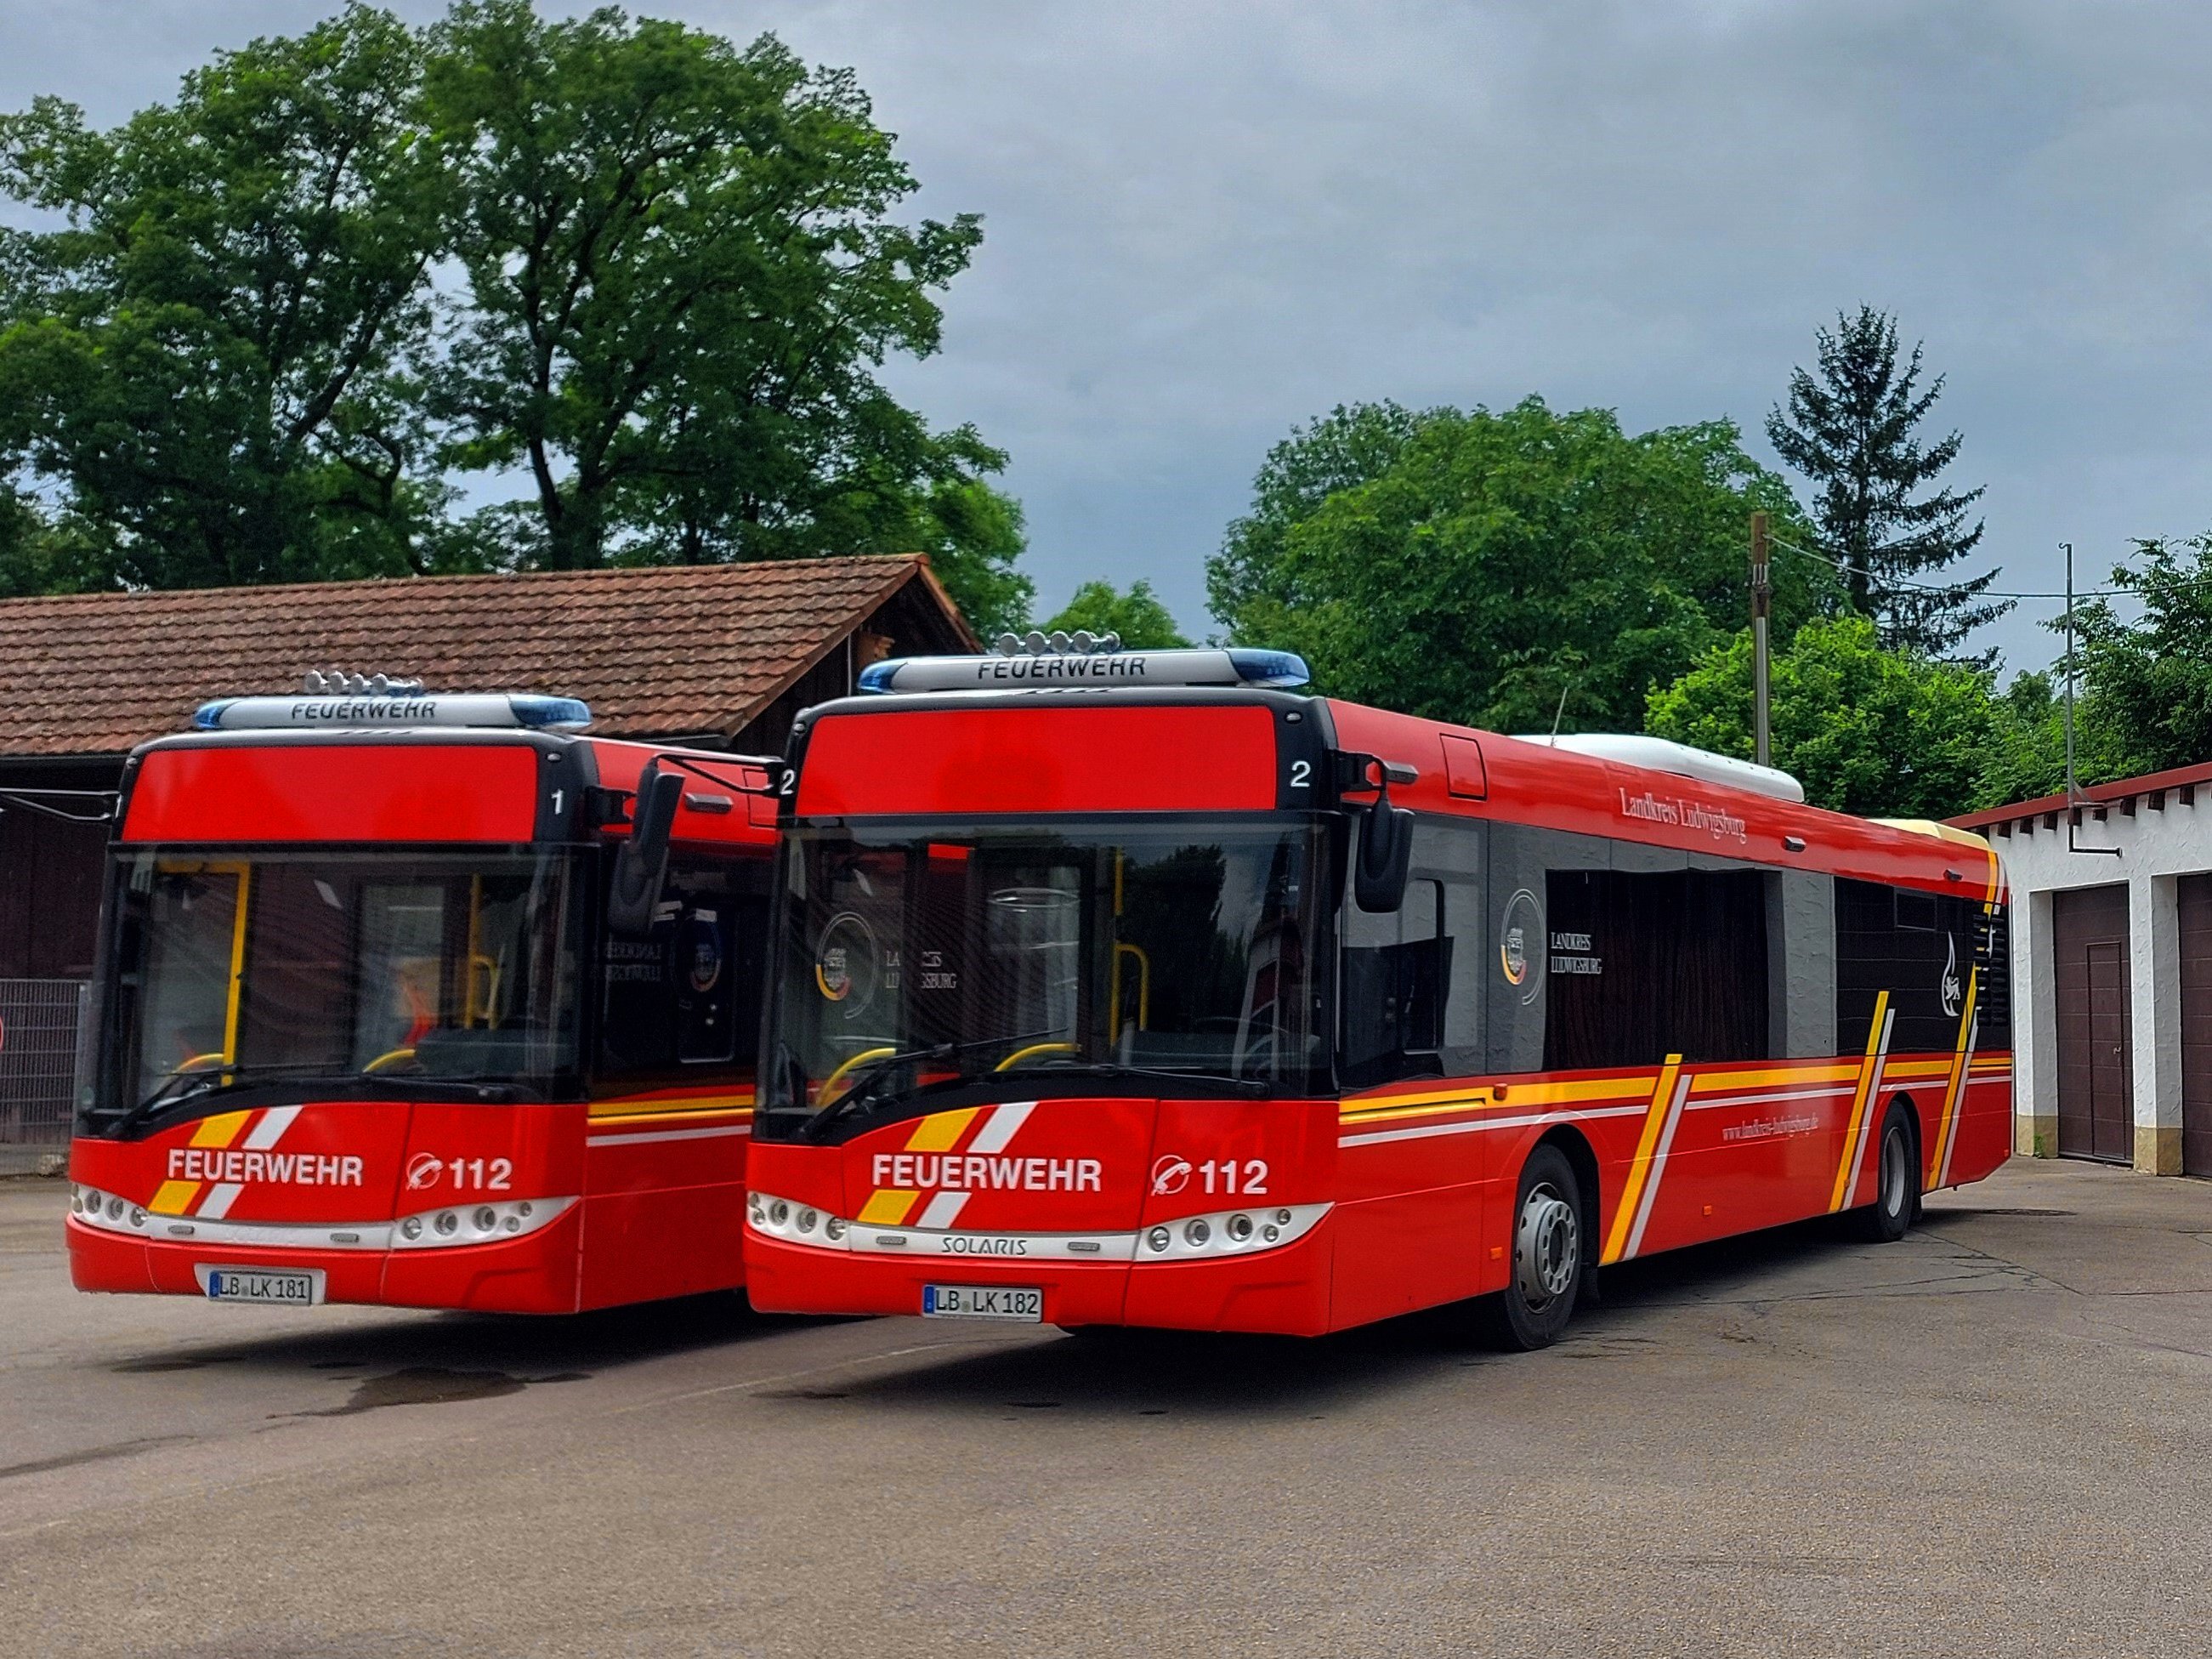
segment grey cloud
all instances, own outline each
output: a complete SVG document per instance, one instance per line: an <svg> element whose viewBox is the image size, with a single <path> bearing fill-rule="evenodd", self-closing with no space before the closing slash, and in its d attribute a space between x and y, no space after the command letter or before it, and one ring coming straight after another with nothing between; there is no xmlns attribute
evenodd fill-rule
<svg viewBox="0 0 2212 1659"><path fill-rule="evenodd" d="M1862 300L1893 308L1950 380L1942 413L1967 434L1959 481L1988 483L1989 549L2014 587L2053 585L2056 540L2070 537L2094 570L2136 536L2212 526L2212 398L2205 389L2212 137L2212 13L2151 4L1731 3L918 5L691 1L665 9L739 37L772 28L812 59L853 65L925 183L922 211L985 213L986 247L951 294L945 353L894 372L901 389L940 420L970 419L1012 453L1048 601L1090 574L1150 575L1189 626L1204 627L1201 568L1267 445L1297 421L1349 398L1613 405L1637 428L1732 415L1753 434L1820 321ZM108 118L166 90L212 46L310 15L296 5L117 3L0 21L0 103L59 89ZM2046 659L2050 637L2021 616L1994 634L2015 661Z"/></svg>

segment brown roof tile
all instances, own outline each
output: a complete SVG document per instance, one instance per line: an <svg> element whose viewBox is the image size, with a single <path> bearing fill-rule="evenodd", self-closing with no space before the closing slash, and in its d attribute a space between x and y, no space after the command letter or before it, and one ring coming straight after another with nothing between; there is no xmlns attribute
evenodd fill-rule
<svg viewBox="0 0 2212 1659"><path fill-rule="evenodd" d="M837 557L749 564L409 579L243 588L76 595L0 601L0 684L6 698L0 755L110 754L188 726L192 708L210 696L295 691L309 667L420 676L433 690L530 690L583 697L593 708L595 732L620 737L736 731L907 583L918 583L959 634L965 630L918 556Z"/></svg>

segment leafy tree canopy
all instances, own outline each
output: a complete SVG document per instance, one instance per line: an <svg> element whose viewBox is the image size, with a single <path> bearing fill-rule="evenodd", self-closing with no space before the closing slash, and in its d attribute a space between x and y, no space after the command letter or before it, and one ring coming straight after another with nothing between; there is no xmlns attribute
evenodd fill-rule
<svg viewBox="0 0 2212 1659"><path fill-rule="evenodd" d="M177 99L103 132L53 98L0 119L0 191L59 218L59 228L0 233L0 479L58 501L70 534L32 562L24 531L8 532L11 583L173 586L482 568L555 567L922 550L980 627L1018 622L1030 601L1019 507L992 483L1006 459L969 427L935 430L880 384L884 362L938 349L940 295L981 242L975 215L940 221L903 213L916 183L848 72L810 68L769 35L741 48L714 34L608 9L542 18L526 0L464 0L424 31L360 3L295 38L258 40L188 76ZM483 471L524 483L526 497L454 517L455 478Z"/></svg>
<svg viewBox="0 0 2212 1659"><path fill-rule="evenodd" d="M1984 491L1944 489L1915 498L1955 460L1963 440L1956 430L1926 445L1915 434L1944 389L1941 374L1922 392L1923 347L1917 343L1901 369L1895 323L1886 314L1863 305L1855 315L1839 313L1836 331L1816 330L1817 374L1798 368L1790 376L1787 411L1778 405L1769 415L1765 429L1779 456L1813 483L1820 547L1843 567L1851 607L1875 620L1884 644L1936 653L1950 652L1975 629L2006 612L2011 603L1979 600L1995 572L1952 583L1916 581L1922 574L1939 572L1974 549L1984 533L1980 520L1967 523L1968 510Z"/></svg>
<svg viewBox="0 0 2212 1659"><path fill-rule="evenodd" d="M1772 763L1799 779L1813 805L1867 816L1943 818L1981 804L1992 746L2013 729L2013 719L1994 699L1985 672L1884 647L1870 618L1846 615L1806 623L1771 660L1770 712ZM1650 696L1646 729L1656 735L1748 760L1753 755L1753 643L1748 629L1709 651L1692 670Z"/></svg>
<svg viewBox="0 0 2212 1659"><path fill-rule="evenodd" d="M1650 690L1670 683L1735 628L1745 611L1748 514L1764 507L1784 532L1806 533L1784 483L1744 454L1736 428L1723 421L1627 435L1610 410L1558 413L1534 397L1507 410L1407 410L1389 404L1340 408L1274 448L1255 483L1254 511L1236 523L1208 571L1214 611L1237 641L1299 650L1330 691L1427 715L1509 731L1549 730L1557 714L1568 729L1638 730ZM1775 564L1777 619L1785 630L1836 603L1836 588L1825 566L1798 561Z"/></svg>
<svg viewBox="0 0 2212 1659"><path fill-rule="evenodd" d="M1158 649L1187 647L1192 642L1179 631L1172 615L1157 596L1148 581L1139 579L1123 592L1103 580L1080 585L1065 607L1042 625L1046 631L1085 629L1097 636L1110 632L1118 635L1125 649Z"/></svg>
<svg viewBox="0 0 2212 1659"><path fill-rule="evenodd" d="M428 269L450 194L444 171L419 143L416 39L390 15L357 5L296 39L257 41L186 76L179 97L104 133L88 129L77 107L49 97L0 120L0 191L62 218L59 229L5 232L0 256L0 456L57 483L89 532L97 579L162 587L406 571L414 535L438 492L421 474L422 442L403 359L428 325Z"/></svg>
<svg viewBox="0 0 2212 1659"><path fill-rule="evenodd" d="M2124 619L2110 598L2098 597L2075 607L2081 695L2077 710L2077 770L2086 781L2146 774L2212 760L2212 533L2175 541L2149 539L2138 542L2135 559L2113 569L2111 585L2141 603L2141 621ZM2081 731L2089 731L2094 751L2085 767L2080 755Z"/></svg>

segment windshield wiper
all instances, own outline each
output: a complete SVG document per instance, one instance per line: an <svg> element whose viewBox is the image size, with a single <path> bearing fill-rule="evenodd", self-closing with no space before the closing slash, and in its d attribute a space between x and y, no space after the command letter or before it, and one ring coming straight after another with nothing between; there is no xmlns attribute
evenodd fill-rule
<svg viewBox="0 0 2212 1659"><path fill-rule="evenodd" d="M118 1134L165 1109L216 1092L226 1092L251 1080L329 1073L333 1069L323 1062L254 1063L229 1062L189 1073L180 1066L163 1075L146 1097L127 1110L110 1126L110 1133ZM189 1079L182 1088L173 1087L181 1078Z"/></svg>
<svg viewBox="0 0 2212 1659"><path fill-rule="evenodd" d="M1088 1061L1060 1058L1027 1062L1009 1070L1017 1073L1035 1070L1065 1073L1109 1080L1124 1077L1182 1083L1199 1082L1215 1084L1257 1098L1267 1092L1265 1080L1201 1070L1182 1071L1109 1061Z"/></svg>
<svg viewBox="0 0 2212 1659"><path fill-rule="evenodd" d="M831 1125L850 1115L872 1097L874 1086L899 1066L927 1060L946 1060L979 1049L1020 1045L1052 1037L1054 1031L1050 1030L1024 1034L1000 1036L926 1046L888 1054L865 1065L854 1073L845 1093L811 1118L807 1128L811 1138L818 1139Z"/></svg>
<svg viewBox="0 0 2212 1659"><path fill-rule="evenodd" d="M195 1073L171 1072L146 1098L106 1123L103 1133L114 1138L167 1110L216 1094L223 1094L277 1080L324 1079L341 1087L355 1087L362 1082L361 1076L325 1061L232 1063ZM513 1097L514 1079L480 1079L410 1075L380 1080L387 1086L421 1094L427 1091L442 1091L437 1096L491 1100ZM185 1087L172 1087L180 1077L191 1079Z"/></svg>

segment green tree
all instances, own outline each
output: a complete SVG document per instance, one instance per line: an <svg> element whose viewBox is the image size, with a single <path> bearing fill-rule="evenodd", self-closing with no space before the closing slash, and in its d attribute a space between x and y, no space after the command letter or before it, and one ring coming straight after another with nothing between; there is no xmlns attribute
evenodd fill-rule
<svg viewBox="0 0 2212 1659"><path fill-rule="evenodd" d="M414 534L436 504L403 362L428 326L426 271L438 246L446 173L419 142L416 39L391 15L358 4L295 39L259 40L187 76L174 105L153 106L107 132L88 128L77 107L50 97L0 121L0 191L61 221L57 228L4 232L0 258L0 459L56 483L83 534L76 581L168 586L407 571Z"/></svg>
<svg viewBox="0 0 2212 1659"><path fill-rule="evenodd" d="M573 19L540 19L526 0L465 0L435 31L427 82L438 135L459 177L465 205L454 243L469 294L441 380L441 406L465 434L454 458L471 467L526 466L544 525L544 562L557 568L592 568L611 555L693 562L938 545L978 527L985 540L958 551L1004 574L1009 514L978 507L972 487L1004 461L966 429L939 435L890 397L874 374L889 353L927 356L939 343L939 293L967 264L981 235L975 216L906 222L891 216L916 185L848 72L809 69L771 35L740 50L717 36L606 9Z"/></svg>
<svg viewBox="0 0 2212 1659"><path fill-rule="evenodd" d="M2077 772L2084 781L2159 771L2212 760L2212 533L2172 541L2149 538L2137 542L2135 559L2113 569L2111 585L2141 604L2140 622L2123 617L2110 598L2098 597L2075 607L2081 695L2077 709Z"/></svg>
<svg viewBox="0 0 2212 1659"><path fill-rule="evenodd" d="M1415 411L1389 400L1336 407L1328 416L1304 424L1271 448L1255 481L1253 508L1230 526L1221 552L1208 562L1208 604L1213 615L1235 629L1240 617L1269 615L1295 600L1285 586L1285 544L1291 529L1316 515L1332 494L1371 482L1391 471L1425 423L1454 416L1449 410Z"/></svg>
<svg viewBox="0 0 2212 1659"><path fill-rule="evenodd" d="M1804 534L1785 484L1746 456L1735 426L1723 421L1626 435L1610 410L1557 413L1534 397L1505 411L1436 410L1413 416L1392 405L1339 410L1273 451L1259 478L1254 512L1237 523L1209 571L1217 615L1237 641L1299 650L1329 690L1422 714L1508 731L1548 730L1562 708L1566 729L1638 730L1650 689L1670 683L1735 627L1745 611L1749 513L1766 508L1785 533ZM1785 629L1837 601L1826 568L1800 561L1776 565L1778 620Z"/></svg>
<svg viewBox="0 0 2212 1659"><path fill-rule="evenodd" d="M1808 623L1771 661L1770 709L1773 763L1799 779L1814 805L1863 815L1942 818L1968 810L1983 799L1984 769L2011 720L1992 696L1988 673L1974 667L1884 647L1870 618L1847 615ZM1689 672L1650 696L1645 729L1656 735L1748 760L1753 753L1753 645L1748 629L1711 651Z"/></svg>
<svg viewBox="0 0 2212 1659"><path fill-rule="evenodd" d="M1778 455L1812 483L1820 547L1842 566L1851 607L1876 622L1883 644L1938 654L1949 653L1977 628L2006 612L2011 603L1980 600L1996 573L1948 583L1917 580L1926 573L1938 573L1973 550L1983 536L1983 521L1967 522L1968 510L1984 491L1943 489L1914 499L1957 459L1963 437L1955 430L1926 446L1914 434L1944 390L1941 374L1920 392L1923 347L1917 343L1900 370L1896 326L1890 316L1863 305L1855 316L1839 313L1836 331L1816 330L1818 374L1796 368L1790 375L1787 407L1771 410L1765 430Z"/></svg>
<svg viewBox="0 0 2212 1659"><path fill-rule="evenodd" d="M1105 580L1091 580L1079 586L1066 605L1042 626L1046 632L1087 630L1095 636L1110 633L1118 635L1125 649L1160 649L1187 647L1192 642L1179 631L1171 613L1158 599L1148 581L1139 578L1124 592Z"/></svg>

